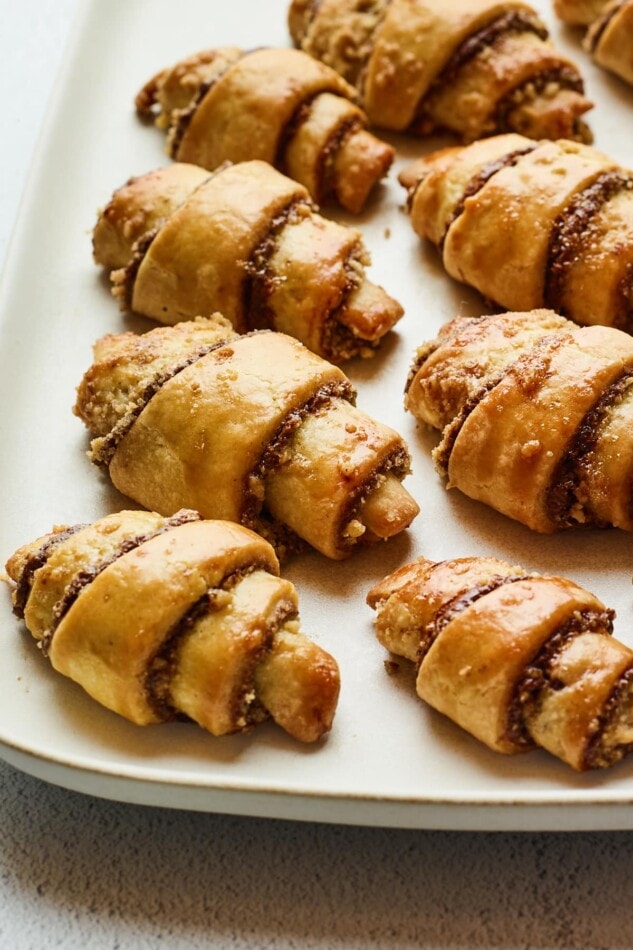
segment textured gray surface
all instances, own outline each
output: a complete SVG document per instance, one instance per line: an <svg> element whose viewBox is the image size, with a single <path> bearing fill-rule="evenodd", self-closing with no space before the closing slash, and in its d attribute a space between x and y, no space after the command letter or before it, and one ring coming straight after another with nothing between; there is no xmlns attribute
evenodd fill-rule
<svg viewBox="0 0 633 950"><path fill-rule="evenodd" d="M108 802L52 787L0 763L0 946L17 950L48 948L246 948L436 948L625 948L633 946L633 837L627 833L575 834L489 834L409 831L312 825L166 811ZM23 0L19 5L4 3L0 39L0 86L3 90L4 129L11 129L11 147L0 149L0 260L4 255L28 165L76 0Z"/></svg>
<svg viewBox="0 0 633 950"><path fill-rule="evenodd" d="M503 947L625 948L633 945L632 865L633 836L624 833L559 835L451 833L359 828L235 818L146 808L102 801L47 785L1 765L2 801L0 943L16 950L45 947L138 948L150 947L289 948L456 948Z"/></svg>

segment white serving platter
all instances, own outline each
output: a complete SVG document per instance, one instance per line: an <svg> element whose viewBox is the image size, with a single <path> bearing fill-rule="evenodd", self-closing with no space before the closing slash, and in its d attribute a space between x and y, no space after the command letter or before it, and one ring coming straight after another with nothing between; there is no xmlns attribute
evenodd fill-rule
<svg viewBox="0 0 633 950"><path fill-rule="evenodd" d="M283 569L299 590L303 628L339 659L343 689L333 731L323 743L306 749L269 724L247 735L216 739L185 723L138 728L95 704L81 689L51 670L12 611L6 584L0 591L0 753L7 762L42 779L89 794L142 804L268 817L402 827L507 830L633 829L633 758L606 772L577 774L541 751L510 759L492 753L416 699L409 670L389 677L365 599L368 588L388 571L420 554L433 558L493 553L535 570L563 574L588 587L617 611L616 635L633 645L633 538L617 531L541 537L442 486L429 458L436 437L419 431L402 409L402 391L414 349L452 315L485 313L480 297L445 277L435 252L415 238L403 209L404 194L394 177L402 163L441 144L397 137L398 163L358 223L373 257L371 275L403 303L406 315L376 358L345 367L358 388L358 405L403 433L411 448L415 471L406 483L423 509L409 533L340 563L307 553ZM137 121L133 108L134 93L157 70L207 45L289 45L285 0L179 0L120 0L107 4L93 0L82 5L35 158L4 277L0 307L0 402L3 451L0 460L0 561L54 524L86 521L133 504L113 490L87 461L84 426L71 413L77 383L90 363L92 343L103 333L147 329L151 323L121 314L91 256L91 233L97 209L126 178L166 163L163 134ZM580 64L596 108L589 116L597 146L626 165L632 166L633 91L590 64L575 33L558 27L545 0L536 3L559 45Z"/></svg>

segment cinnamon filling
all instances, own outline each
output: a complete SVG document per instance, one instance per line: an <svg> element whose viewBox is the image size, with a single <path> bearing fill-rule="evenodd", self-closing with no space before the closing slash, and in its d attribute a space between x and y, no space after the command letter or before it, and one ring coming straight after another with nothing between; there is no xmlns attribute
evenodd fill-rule
<svg viewBox="0 0 633 950"><path fill-rule="evenodd" d="M313 197L319 202L323 202L329 198L333 192L331 167L333 159L339 149L341 143L352 130L360 126L358 119L353 118L341 123L332 134L320 154L316 173L318 184L317 190L318 194ZM313 102L320 96L326 93L341 97L341 92L333 84L331 88L323 87L301 102L283 130L279 138L274 161L274 166L287 173L285 156L288 145L295 137L300 127L308 121L311 114Z"/></svg>
<svg viewBox="0 0 633 950"><path fill-rule="evenodd" d="M425 363L435 351L439 348L440 344L439 339L434 341L430 341L424 344L419 348L411 365L405 383L404 392L405 398L408 393L412 385L415 378Z"/></svg>
<svg viewBox="0 0 633 950"><path fill-rule="evenodd" d="M548 374L552 353L565 344L570 337L561 333L553 332L538 339L529 352L520 356L502 369L499 374L489 380L463 405L460 411L444 429L442 440L432 454L439 473L447 477L450 458L455 443L466 420L484 398L510 374L512 374L525 399L529 399Z"/></svg>
<svg viewBox="0 0 633 950"><path fill-rule="evenodd" d="M379 467L375 469L371 476L354 491L349 493L347 500L341 511L339 522L336 527L337 533L343 544L350 548L357 542L357 538L345 536L344 528L354 517L364 499L369 497L385 475L392 474L401 479L410 473L411 458L405 447L401 446L395 449L384 459Z"/></svg>
<svg viewBox="0 0 633 950"><path fill-rule="evenodd" d="M561 303L565 287L565 281L571 265L576 261L584 243L587 239L591 220L612 197L622 191L633 191L633 173L622 171L609 171L602 174L590 185L574 196L555 221L550 239L544 296L545 306L563 313ZM628 324L633 320L633 306L628 306Z"/></svg>
<svg viewBox="0 0 633 950"><path fill-rule="evenodd" d="M526 579L526 575L515 575L511 576L495 575L486 582L475 586L465 591L460 592L442 604L433 618L421 632L417 658L418 668L426 654L435 640L448 625L465 610L481 598L502 586Z"/></svg>
<svg viewBox="0 0 633 950"><path fill-rule="evenodd" d="M113 272L112 277L114 284L113 292L123 309L132 310L132 301L135 282L138 272L150 246L160 231L160 226L145 233L134 245L132 256L127 265L119 270Z"/></svg>
<svg viewBox="0 0 633 950"><path fill-rule="evenodd" d="M275 316L268 304L268 298L280 279L268 265L275 250L278 236L286 226L300 220L315 209L314 204L307 198L293 198L271 221L265 235L252 252L249 260L244 263L246 278L243 290L243 311L251 329L268 329L274 326Z"/></svg>

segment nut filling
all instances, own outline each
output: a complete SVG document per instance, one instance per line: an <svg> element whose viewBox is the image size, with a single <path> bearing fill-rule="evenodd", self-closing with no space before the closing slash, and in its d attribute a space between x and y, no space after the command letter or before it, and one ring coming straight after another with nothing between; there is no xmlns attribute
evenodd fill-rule
<svg viewBox="0 0 633 950"><path fill-rule="evenodd" d="M571 90L580 94L584 94L584 83L579 74L573 68L566 66L545 70L531 77L511 91L498 102L494 115L494 127L499 130L504 129L511 130L510 114L523 103L531 101L539 96L552 84L561 89ZM575 131L582 134L583 141L589 142L591 137L581 120L577 118Z"/></svg>
<svg viewBox="0 0 633 950"><path fill-rule="evenodd" d="M512 576L495 575L484 584L479 585L457 594L452 598L442 603L434 618L421 632L420 646L418 650L417 665L419 667L433 642L448 625L465 610L481 598L502 586L524 580L526 575L519 574Z"/></svg>
<svg viewBox="0 0 633 950"><path fill-rule="evenodd" d="M273 219L266 235L257 246L244 266L247 277L243 293L243 311L246 315L251 329L274 329L276 322L274 310L269 307L269 297L283 277L276 276L268 263L275 252L278 235L285 227L300 223L302 219L314 211L316 206L310 201L303 199L294 199ZM340 360L348 359L376 347L379 341L372 341L361 339L339 320L340 311L344 308L349 295L362 281L362 270L368 259L360 239L353 247L344 265L345 281L340 297L329 312L322 319L320 346L325 357Z"/></svg>
<svg viewBox="0 0 633 950"><path fill-rule="evenodd" d="M229 63L211 79L201 84L190 103L186 108L176 111L171 120L171 126L168 134L167 145L167 153L172 159L176 159L183 139L196 112L209 91L216 85L232 66L251 51L245 51L235 62Z"/></svg>
<svg viewBox="0 0 633 950"><path fill-rule="evenodd" d="M148 701L156 715L163 721L188 718L174 708L170 696L170 686L178 661L179 648L182 641L193 629L200 619L223 606L226 601L225 595L247 575L259 569L266 570L265 564L253 563L246 571L238 571L228 577L217 587L204 594L167 633L158 651L150 662L145 679L145 690ZM288 621L297 619L296 607L291 602L282 602L278 606L274 616L270 618L264 631L263 641L258 650L253 652L249 659L249 669L245 671L239 693L234 696L230 716L237 729L245 729L268 718L268 714L257 700L255 690L255 672L263 657L270 648L275 631Z"/></svg>
<svg viewBox="0 0 633 950"><path fill-rule="evenodd" d="M552 675L552 668L560 651L571 638L587 633L610 636L613 629L614 610L596 611L588 610L577 612L550 637L528 666L516 685L509 709L508 719L507 736L513 743L527 748L533 745L529 732L529 719L537 712L541 698L545 690L558 691L567 687Z"/></svg>
<svg viewBox="0 0 633 950"><path fill-rule="evenodd" d="M282 278L276 277L269 265L270 260L276 249L278 237L285 227L301 220L317 209L311 201L304 198L293 198L272 220L265 235L254 248L248 261L243 262L246 279L243 289L243 307L250 329L266 329L273 328L275 324L275 313L268 305L268 297Z"/></svg>
<svg viewBox="0 0 633 950"><path fill-rule="evenodd" d="M15 615L22 619L30 595L35 572L46 564L48 558L57 545L61 543L78 531L86 527L85 523L80 523L66 528L54 534L34 553L28 558L20 575L15 591L13 601L13 611Z"/></svg>
<svg viewBox="0 0 633 950"><path fill-rule="evenodd" d="M79 571L65 590L63 596L53 607L53 620L50 628L40 642L42 652L47 655L56 629L61 621L80 594L102 571L122 556L137 548L147 541L185 523L200 520L200 515L192 510L182 509L169 519L157 530L140 534L124 540L112 555L100 562L93 564L90 568Z"/></svg>
<svg viewBox="0 0 633 950"><path fill-rule="evenodd" d="M453 53L443 68L424 93L417 107L412 125L416 126L425 119L425 101L432 96L434 91L452 84L460 70L471 60L485 52L502 36L512 33L532 33L545 41L548 37L548 30L536 14L525 11L516 11L506 13L493 20L476 32L466 37Z"/></svg>
<svg viewBox="0 0 633 950"><path fill-rule="evenodd" d="M246 501L242 513L242 523L246 526L253 526L262 506L263 490L263 482L281 463L285 450L296 431L308 415L314 414L331 402L333 398L342 398L354 405L355 399L355 391L349 380L321 387L305 404L295 408L286 415L274 436L265 447L257 465L247 476L245 490Z"/></svg>
<svg viewBox="0 0 633 950"><path fill-rule="evenodd" d="M196 353L192 354L169 369L156 375L147 385L136 401L132 409L123 416L106 436L92 440L89 455L91 461L95 464L102 467L108 467L120 442L129 431L138 417L153 397L166 383L192 364L213 352L227 345L225 341L220 341L200 348Z"/></svg>
<svg viewBox="0 0 633 950"><path fill-rule="evenodd" d="M585 38L588 45L588 50L591 54L595 53L605 31L614 17L624 5L627 0L620 0L620 2L610 2L605 10L593 23Z"/></svg>
<svg viewBox="0 0 633 950"><path fill-rule="evenodd" d="M481 387L461 408L459 412L451 422L444 429L441 441L432 453L437 470L442 476L447 477L450 458L453 448L463 426L469 416L485 396L501 382L505 375L504 371Z"/></svg>
<svg viewBox="0 0 633 950"><path fill-rule="evenodd" d="M587 743L583 764L585 768L603 768L615 764L633 749L633 740L622 741L622 730L630 737L632 733L629 709L633 701L633 667L629 667L621 677L598 718L596 730Z"/></svg>
<svg viewBox="0 0 633 950"><path fill-rule="evenodd" d="M610 171L601 175L589 186L573 197L568 205L555 221L550 241L544 297L546 306L563 313L561 304L567 274L585 243L592 238L590 227L592 219L611 198L623 191L633 191L633 174L619 171ZM622 286L621 290L623 315L621 329L630 330L633 326L633 301L627 297L626 287Z"/></svg>
<svg viewBox="0 0 633 950"><path fill-rule="evenodd" d="M484 165L477 175L473 177L467 186L460 200L454 208L447 222L445 230L439 245L440 250L442 249L448 232L451 226L463 213L466 201L479 192L490 179L498 172L506 168L515 166L522 157L530 153L538 147L539 143L536 142L525 148L508 153L500 158Z"/></svg>
<svg viewBox="0 0 633 950"><path fill-rule="evenodd" d="M582 502L582 471L580 465L593 449L599 436L601 423L608 414L611 407L633 388L633 368L624 372L620 378L606 388L596 403L586 415L578 428L559 465L547 494L546 504L548 513L553 520L562 527L569 527L581 524L591 527L605 527L605 524L597 520Z"/></svg>

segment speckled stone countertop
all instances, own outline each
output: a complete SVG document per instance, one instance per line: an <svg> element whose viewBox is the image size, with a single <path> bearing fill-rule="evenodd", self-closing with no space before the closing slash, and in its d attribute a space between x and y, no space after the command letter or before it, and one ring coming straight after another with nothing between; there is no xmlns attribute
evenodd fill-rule
<svg viewBox="0 0 633 950"><path fill-rule="evenodd" d="M163 810L110 802L68 791L31 778L0 762L1 832L0 839L0 946L14 950L55 947L74 948L259 948L441 948L509 947L624 948L633 946L633 836L627 832L570 834L429 832L321 825ZM3 91L3 147L0 154L0 260L4 259L31 157L77 0L6 0L0 33L0 87Z"/></svg>

